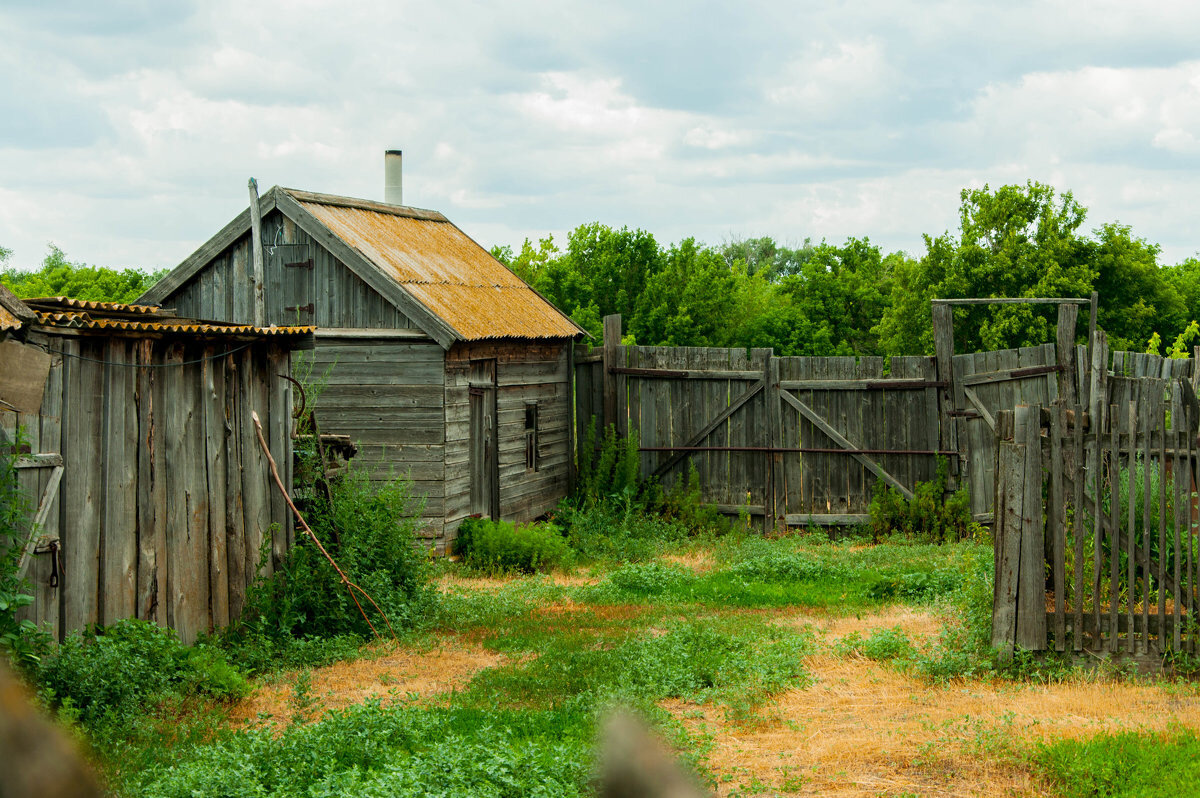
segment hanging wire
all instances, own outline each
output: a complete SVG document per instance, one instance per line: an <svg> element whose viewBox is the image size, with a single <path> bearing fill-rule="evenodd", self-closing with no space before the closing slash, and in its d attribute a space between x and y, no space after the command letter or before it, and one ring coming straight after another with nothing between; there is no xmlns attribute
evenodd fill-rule
<svg viewBox="0 0 1200 798"><path fill-rule="evenodd" d="M92 358L62 351L55 351L39 345L33 344L49 354L72 358L84 361L117 367L138 368L164 368L199 364L208 361L215 361L251 347L254 342L250 342L238 347L219 353L192 360L175 363L138 363L116 362L102 359Z"/></svg>

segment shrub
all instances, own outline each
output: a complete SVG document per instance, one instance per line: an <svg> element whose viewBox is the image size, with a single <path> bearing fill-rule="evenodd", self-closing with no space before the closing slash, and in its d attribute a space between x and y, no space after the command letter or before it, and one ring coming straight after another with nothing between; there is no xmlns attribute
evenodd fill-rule
<svg viewBox="0 0 1200 798"><path fill-rule="evenodd" d="M247 682L220 650L209 646L185 647L172 631L142 620L126 619L107 627L94 627L85 632L71 635L55 650L44 657L35 675L42 694L52 707L69 707L86 727L92 727L102 720L136 715L148 706L169 698L205 697L221 701L236 700L248 692Z"/></svg>
<svg viewBox="0 0 1200 798"><path fill-rule="evenodd" d="M358 468L348 467L339 479L330 482L331 502L321 491L313 491L306 517L313 531L350 580L369 593L396 629L415 626L425 620L436 600L429 579L429 558L417 545L415 537L419 506L411 499L407 482L400 480L374 483ZM295 544L273 575L259 577L248 592L243 619L233 631L234 637L290 639L311 637L330 638L348 635L369 636L371 630L336 570L308 537L299 533ZM360 595L356 596L377 629L383 624L378 612ZM269 545L264 545L263 558L270 556Z"/></svg>
<svg viewBox="0 0 1200 798"><path fill-rule="evenodd" d="M552 524L515 525L511 522L474 518L468 518L460 525L455 545L465 564L472 569L496 573L549 571L570 561L571 551L559 527Z"/></svg>
<svg viewBox="0 0 1200 798"><path fill-rule="evenodd" d="M875 543L897 532L923 541L936 543L956 541L972 536L980 529L972 518L969 493L963 488L949 496L945 496L948 472L948 461L939 457L936 478L931 481L915 483L912 500L906 499L900 492L881 481L877 482L870 508L870 530Z"/></svg>
<svg viewBox="0 0 1200 798"><path fill-rule="evenodd" d="M18 435L15 444L0 446L0 652L7 652L17 666L26 669L36 664L39 652L45 649L49 637L41 633L30 620L17 620L18 611L32 603L33 599L25 582L16 577L24 543L28 540L31 505L29 499L19 487L17 479L16 460L22 438Z"/></svg>

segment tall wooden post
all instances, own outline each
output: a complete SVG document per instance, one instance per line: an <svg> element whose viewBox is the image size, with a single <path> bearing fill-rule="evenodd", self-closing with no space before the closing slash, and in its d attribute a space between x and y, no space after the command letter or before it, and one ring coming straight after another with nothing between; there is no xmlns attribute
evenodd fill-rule
<svg viewBox="0 0 1200 798"><path fill-rule="evenodd" d="M624 366L621 347L621 332L622 320L620 314L612 314L603 318L603 346L604 426L614 425L618 436L624 436L628 430L625 417L625 399L624 395L625 375L616 373L613 370Z"/></svg>
<svg viewBox="0 0 1200 798"><path fill-rule="evenodd" d="M996 415L996 455L995 508L993 532L995 574L992 621L992 647L998 650L1002 662L1011 661L1015 643L1022 506L1024 494L1023 478L1025 459L1025 445L1013 442L1014 424L1014 410L999 410Z"/></svg>
<svg viewBox="0 0 1200 798"><path fill-rule="evenodd" d="M939 400L940 442L939 449L959 452L956 423L950 412L956 409L954 390L953 359L954 351L953 324L953 310L951 306L934 300L931 311L933 323L937 380L943 383L938 394ZM960 471L959 455L951 460L947 490L954 490L957 484L956 478Z"/></svg>
<svg viewBox="0 0 1200 798"><path fill-rule="evenodd" d="M1066 402L1068 406L1074 405L1078 400L1075 348L1075 337L1078 314L1078 306L1070 303L1059 304L1058 313L1056 344L1056 362L1060 368L1058 384L1058 398Z"/></svg>
<svg viewBox="0 0 1200 798"><path fill-rule="evenodd" d="M251 244L252 252L253 308L253 322L256 327L265 327L264 272L260 208L259 203L258 187L255 178L251 177L248 184L250 201L250 215L252 238Z"/></svg>

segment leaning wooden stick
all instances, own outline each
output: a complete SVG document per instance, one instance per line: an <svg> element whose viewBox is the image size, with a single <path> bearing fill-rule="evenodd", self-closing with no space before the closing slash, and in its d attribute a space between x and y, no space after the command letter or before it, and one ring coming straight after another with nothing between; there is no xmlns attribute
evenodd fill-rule
<svg viewBox="0 0 1200 798"><path fill-rule="evenodd" d="M398 638L386 615L371 596L366 591L350 580L326 550L291 499L279 475L276 464L265 441L260 420L256 412L252 410L251 415L256 431L258 441L268 461L273 479L299 523L325 557L340 576L342 583L346 585L352 599L373 633L379 635L355 595L355 590L362 594L375 608L383 618L395 640Z"/></svg>

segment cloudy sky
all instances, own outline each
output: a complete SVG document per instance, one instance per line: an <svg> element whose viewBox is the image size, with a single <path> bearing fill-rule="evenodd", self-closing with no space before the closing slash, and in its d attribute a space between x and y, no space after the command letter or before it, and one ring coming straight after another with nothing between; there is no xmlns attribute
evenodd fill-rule
<svg viewBox="0 0 1200 798"><path fill-rule="evenodd" d="M708 242L768 234L783 242L867 236L886 249L922 253L922 234L955 229L960 188L1038 180L1069 191L1089 210L1088 227L1117 220L1163 248L1163 262L1174 262L1200 251L1196 209L1200 195L1200 4L1188 2L1005 2L869 0L862 2L567 2L563 0L322 2L318 0L106 0L3 0L0 20L0 246L14 250L13 265L35 267L53 241L74 260L115 267L173 267L245 206L247 180L381 200L385 148L405 150L405 202L442 211L486 247L565 232L589 220L648 229L663 243L689 236Z"/></svg>

